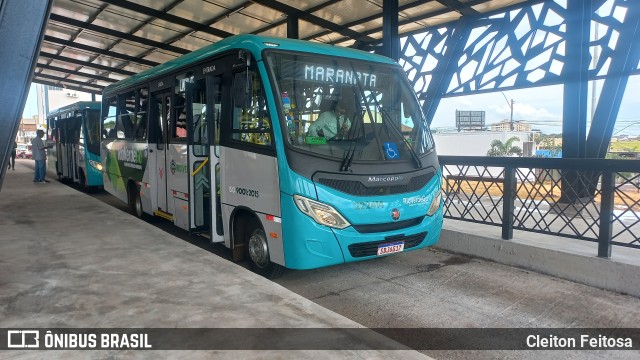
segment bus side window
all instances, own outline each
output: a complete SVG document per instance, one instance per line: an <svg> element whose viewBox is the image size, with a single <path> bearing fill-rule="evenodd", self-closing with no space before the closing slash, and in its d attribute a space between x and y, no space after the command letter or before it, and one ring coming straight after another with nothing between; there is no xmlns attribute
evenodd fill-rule
<svg viewBox="0 0 640 360"><path fill-rule="evenodd" d="M191 101L189 105L191 107L192 119L191 118L193 132L192 135L192 141L194 145L200 145L198 146L194 146L194 154L200 156L206 155L206 148L209 144L208 131L208 120L206 116L207 111L206 104L206 89L204 84L205 80L198 80L197 85L192 91Z"/></svg>
<svg viewBox="0 0 640 360"><path fill-rule="evenodd" d="M146 140L147 134L147 122L148 100L148 89L140 89L137 94L136 109L136 123L134 133L135 140L142 141Z"/></svg>
<svg viewBox="0 0 640 360"><path fill-rule="evenodd" d="M60 137L60 143L64 145L66 145L66 136L67 124L66 119L63 119L61 115L60 122L59 122L61 126Z"/></svg>
<svg viewBox="0 0 640 360"><path fill-rule="evenodd" d="M49 118L48 121L48 125L47 129L48 135L48 140L53 141L57 141L56 133L57 129L57 117L55 118Z"/></svg>
<svg viewBox="0 0 640 360"><path fill-rule="evenodd" d="M193 76L189 73L176 76L177 83L175 87L175 101L174 105L175 113L174 111L175 117L170 124L170 139L177 142L182 142L186 141L187 135L187 118L186 95L187 84L191 83L193 80Z"/></svg>
<svg viewBox="0 0 640 360"><path fill-rule="evenodd" d="M232 131L232 139L257 145L267 146L271 146L271 126L267 111L265 94L261 84L261 80L256 72L249 71L249 76L244 72L235 74L234 81L234 94L244 94L248 86L248 93L246 97L238 96L234 96Z"/></svg>
<svg viewBox="0 0 640 360"><path fill-rule="evenodd" d="M117 126L117 138L122 139L128 139L132 140L134 138L135 122L135 106L136 100L135 92L131 91L119 96L119 106Z"/></svg>
<svg viewBox="0 0 640 360"><path fill-rule="evenodd" d="M76 115L74 125L74 131L75 131L74 135L76 142L82 145L85 145L84 136L83 117L81 112L77 112Z"/></svg>
<svg viewBox="0 0 640 360"><path fill-rule="evenodd" d="M102 133L102 137L105 139L116 139L116 121L117 101L117 97L113 97L103 102L103 110Z"/></svg>

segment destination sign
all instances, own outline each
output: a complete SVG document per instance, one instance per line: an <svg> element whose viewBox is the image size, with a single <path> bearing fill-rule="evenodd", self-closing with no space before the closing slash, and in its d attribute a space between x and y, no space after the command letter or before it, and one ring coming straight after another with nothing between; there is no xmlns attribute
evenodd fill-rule
<svg viewBox="0 0 640 360"><path fill-rule="evenodd" d="M324 66L304 65L304 79L314 81L333 83L354 85L359 83L366 87L376 87L377 75L369 73L343 69Z"/></svg>
<svg viewBox="0 0 640 360"><path fill-rule="evenodd" d="M310 81L338 85L351 85L355 86L360 85L364 88L377 88L384 85L384 79L389 77L389 72L377 73L374 68L368 70L353 68L345 64L330 65L316 64L301 62L285 61L282 67L282 77L286 79L290 79Z"/></svg>

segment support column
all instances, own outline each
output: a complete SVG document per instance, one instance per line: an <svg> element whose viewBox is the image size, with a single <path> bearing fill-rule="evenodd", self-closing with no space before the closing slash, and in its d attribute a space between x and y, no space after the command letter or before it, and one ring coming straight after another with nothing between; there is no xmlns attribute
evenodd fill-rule
<svg viewBox="0 0 640 360"><path fill-rule="evenodd" d="M0 0L0 65L0 100L0 190L3 181L11 149L18 129L29 90L32 77L36 64L40 46L53 0L44 1Z"/></svg>
<svg viewBox="0 0 640 360"><path fill-rule="evenodd" d="M400 57L400 41L398 33L398 0L383 0L383 26L382 24L383 34L382 55L386 56L396 61L398 61Z"/></svg>
<svg viewBox="0 0 640 360"><path fill-rule="evenodd" d="M566 31L566 47L564 83L563 106L562 144L563 158L586 158L586 135L588 91L588 75L590 59L589 49L590 41L591 1L575 0L568 0L567 4ZM564 171L561 182L562 194L558 202L568 204L574 203L580 199L588 197L589 190L582 179L580 174L574 171Z"/></svg>
<svg viewBox="0 0 640 360"><path fill-rule="evenodd" d="M629 4L625 21L621 29L616 48L613 54L609 68L610 75L606 77L594 114L586 143L586 158L604 158L608 150L621 103L623 98L630 73L635 69L640 60L640 41L636 40L640 37L640 8L634 4Z"/></svg>
<svg viewBox="0 0 640 360"><path fill-rule="evenodd" d="M586 154L586 134L588 87L588 73L590 58L589 50L590 38L591 1L575 0L567 0L566 36L565 79L563 101L563 121L562 134L563 142L562 146L563 158L584 158Z"/></svg>
<svg viewBox="0 0 640 360"><path fill-rule="evenodd" d="M299 39L299 20L298 16L292 15L288 15L287 18L287 38L294 39Z"/></svg>

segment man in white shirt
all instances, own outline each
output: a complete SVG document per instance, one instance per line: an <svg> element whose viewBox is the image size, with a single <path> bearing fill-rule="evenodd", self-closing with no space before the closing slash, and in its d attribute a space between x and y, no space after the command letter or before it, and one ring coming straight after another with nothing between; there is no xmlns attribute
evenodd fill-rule
<svg viewBox="0 0 640 360"><path fill-rule="evenodd" d="M336 103L332 110L321 113L316 121L309 126L308 133L309 136L317 137L319 136L328 139L343 139L347 134L351 125L350 119L345 115L346 113L345 109Z"/></svg>
<svg viewBox="0 0 640 360"><path fill-rule="evenodd" d="M36 132L36 137L31 141L32 147L32 155L35 162L35 173L33 183L45 183L50 182L45 179L46 171L46 149L51 147L54 145L45 145L42 139L44 131L39 128Z"/></svg>

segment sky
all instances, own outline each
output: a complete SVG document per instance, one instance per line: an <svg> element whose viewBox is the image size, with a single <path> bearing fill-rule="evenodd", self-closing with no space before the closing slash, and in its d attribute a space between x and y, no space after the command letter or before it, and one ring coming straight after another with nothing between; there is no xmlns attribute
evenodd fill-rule
<svg viewBox="0 0 640 360"><path fill-rule="evenodd" d="M455 128L455 110L474 111L486 111L485 118L487 124L496 123L510 118L510 109L508 100L514 99L514 120L523 120L532 123L532 128L539 129L548 134L562 132L563 102L563 85L550 86L475 95L446 98L441 101L432 122L431 128ZM640 134L640 96L640 76L630 76L620 108L614 134L620 135L624 134L636 136ZM591 97L592 89L590 83L588 99L588 116L591 117ZM598 81L596 93L599 97L603 81Z"/></svg>
<svg viewBox="0 0 640 360"><path fill-rule="evenodd" d="M455 128L455 110L476 111L485 111L486 124L496 123L510 118L510 109L508 100L514 99L514 120L523 120L532 123L532 128L538 129L547 134L562 132L563 90L563 85L551 86L474 95L449 98L441 100L431 125L431 129L450 128ZM636 136L640 135L640 95L640 75L630 77L622 102L613 135L625 135ZM22 117L31 117L37 114L37 102L35 86L32 84ZM589 85L588 114L591 114L591 85ZM602 81L598 81L596 92L599 96Z"/></svg>
<svg viewBox="0 0 640 360"><path fill-rule="evenodd" d="M37 97L36 86L32 83L29 91L27 101L26 101L23 113L23 118L32 118L33 116L38 114L37 101Z"/></svg>

